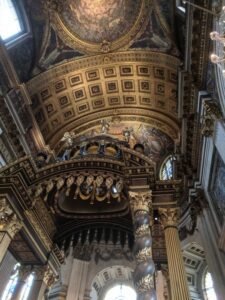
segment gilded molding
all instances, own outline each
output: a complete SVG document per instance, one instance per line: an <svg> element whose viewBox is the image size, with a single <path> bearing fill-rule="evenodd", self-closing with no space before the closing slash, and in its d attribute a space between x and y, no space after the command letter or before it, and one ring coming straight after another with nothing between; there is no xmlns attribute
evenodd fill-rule
<svg viewBox="0 0 225 300"><path fill-rule="evenodd" d="M37 219L36 215L35 215L34 211L30 210L26 210L25 213L29 221L38 235L38 236L43 243L49 252L51 250L52 246L52 242L50 238L45 231L40 223Z"/></svg>
<svg viewBox="0 0 225 300"><path fill-rule="evenodd" d="M161 223L165 230L168 227L177 227L179 219L179 215L180 211L179 208L159 208L158 213L159 211L160 219Z"/></svg>

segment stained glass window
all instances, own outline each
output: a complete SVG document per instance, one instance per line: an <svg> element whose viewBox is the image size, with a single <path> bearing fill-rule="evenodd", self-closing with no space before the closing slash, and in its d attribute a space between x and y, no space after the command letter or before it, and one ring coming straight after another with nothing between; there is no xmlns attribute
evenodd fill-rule
<svg viewBox="0 0 225 300"><path fill-rule="evenodd" d="M173 160L172 156L170 156L163 162L160 172L160 179L163 180L169 180L173 178Z"/></svg>
<svg viewBox="0 0 225 300"><path fill-rule="evenodd" d="M18 13L13 2L13 0L0 0L0 34L1 38L5 41L7 41L11 38L22 32L22 28L21 23L19 19Z"/></svg>
<svg viewBox="0 0 225 300"><path fill-rule="evenodd" d="M213 282L211 274L207 271L205 275L204 282L204 288L205 300L217 300L217 297L213 286Z"/></svg>

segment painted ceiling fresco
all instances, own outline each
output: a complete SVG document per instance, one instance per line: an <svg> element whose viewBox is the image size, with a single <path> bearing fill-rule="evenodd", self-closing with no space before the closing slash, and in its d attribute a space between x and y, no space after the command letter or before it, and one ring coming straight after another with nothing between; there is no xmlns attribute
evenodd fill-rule
<svg viewBox="0 0 225 300"><path fill-rule="evenodd" d="M136 144L142 144L144 147L144 153L156 163L160 163L163 159L167 155L172 153L174 147L174 143L172 139L167 135L160 130L156 128L151 127L147 125L135 122L108 122L107 120L103 120L101 126L95 128L86 132L85 134L76 138L82 142L85 138L89 138L104 134L120 140L127 140L132 150Z"/></svg>
<svg viewBox="0 0 225 300"><path fill-rule="evenodd" d="M222 222L225 215L225 165L222 160L218 153L217 152L217 157L214 168L214 176L211 177L215 179L213 180L211 190L214 202L215 207L219 217L221 221Z"/></svg>
<svg viewBox="0 0 225 300"><path fill-rule="evenodd" d="M40 1L24 0L26 13L29 18L30 29L31 35L20 45L16 49L12 48L9 52L12 60L17 70L21 81L25 81L45 70L63 61L77 58L90 53L112 52L116 50L133 48L144 49L149 49L171 54L176 56L179 55L173 37L173 7L171 0L167 1L163 0L158 1L138 0L120 0L116 1L110 0L58 0ZM55 10L48 6L51 4L59 7ZM51 15L53 9L56 14ZM55 21L58 25L53 25ZM72 42L68 42L71 38Z"/></svg>
<svg viewBox="0 0 225 300"><path fill-rule="evenodd" d="M112 0L67 0L64 6L64 9L62 13L63 20L68 28L82 39L90 42L99 43L103 42L104 40L113 41L119 38L128 32L135 22L136 18L140 11L141 1L131 0L120 0L116 1Z"/></svg>

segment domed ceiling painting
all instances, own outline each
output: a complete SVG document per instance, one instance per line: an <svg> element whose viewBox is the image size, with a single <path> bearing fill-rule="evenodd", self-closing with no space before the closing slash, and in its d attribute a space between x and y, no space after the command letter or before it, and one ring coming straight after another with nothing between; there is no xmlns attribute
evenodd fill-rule
<svg viewBox="0 0 225 300"><path fill-rule="evenodd" d="M139 35L144 31L147 24L149 13L149 1L147 0L93 0L67 0L65 1L59 1L56 12L51 11L52 16L51 21L55 26L59 35L66 43L68 45L73 47L75 45L85 52L108 52L114 49L117 49L127 44L130 40Z"/></svg>
<svg viewBox="0 0 225 300"><path fill-rule="evenodd" d="M111 42L119 38L123 35L129 32L130 28L134 25L136 18L140 13L141 3L140 1L130 0L120 0L116 1L112 0L67 0L67 5L65 5L62 14L63 21L72 32L76 33L80 38L86 41L96 43L100 43L105 40Z"/></svg>
<svg viewBox="0 0 225 300"><path fill-rule="evenodd" d="M132 149L133 149L135 145L140 144L144 146L144 154L146 155L156 163L160 163L165 157L173 152L174 148L174 143L172 139L166 134L160 130L156 128L152 127L148 125L135 122L120 122L115 116L115 121L112 117L112 121L102 120L101 126L95 128L88 131L83 135L78 136L76 139L77 142L82 141L86 138L94 137L100 135L108 135L114 138L127 141Z"/></svg>

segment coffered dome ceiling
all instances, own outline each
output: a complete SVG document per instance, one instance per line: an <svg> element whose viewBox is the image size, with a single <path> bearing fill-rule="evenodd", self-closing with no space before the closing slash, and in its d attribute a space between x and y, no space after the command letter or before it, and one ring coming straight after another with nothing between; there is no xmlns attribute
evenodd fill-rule
<svg viewBox="0 0 225 300"><path fill-rule="evenodd" d="M32 97L32 107L34 115L46 142L52 148L58 151L60 147L59 143L65 132L73 132L77 135L86 133L90 130L99 132L100 121L106 118L109 122L114 115L120 116L120 135L125 127L139 128L142 123L163 132L173 140L179 140L179 129L177 121L177 68L180 60L168 55L144 51L129 51L93 56L69 62L58 66L33 78L26 84ZM115 123L110 129L115 131Z"/></svg>

